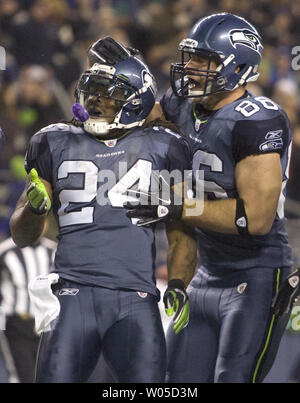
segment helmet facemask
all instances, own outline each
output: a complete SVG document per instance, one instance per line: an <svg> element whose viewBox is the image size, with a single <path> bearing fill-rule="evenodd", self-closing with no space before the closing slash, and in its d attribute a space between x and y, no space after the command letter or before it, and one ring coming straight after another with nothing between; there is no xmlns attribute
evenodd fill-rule
<svg viewBox="0 0 300 403"><path fill-rule="evenodd" d="M256 29L243 18L227 13L222 13L209 16L200 20L192 27L188 38L183 39L179 45L179 49L182 55L182 62L171 65L171 85L176 96L187 98L199 98L199 103L201 98L214 94L223 93L234 90L244 85L248 82L256 81L259 75L258 68L261 58L263 48L260 36ZM191 66L184 59L185 54L190 56L195 55L208 61L206 68L202 67L193 71L190 67L197 67L191 63ZM190 80L191 74L195 81L201 80L202 87L199 91L193 90L192 85L188 85L194 82ZM217 67L212 70L210 60L215 60Z"/></svg>
<svg viewBox="0 0 300 403"><path fill-rule="evenodd" d="M218 54L213 52L209 52L206 50L187 48L181 48L181 63L175 63L171 64L170 77L171 84L174 94L179 97L188 98L200 98L215 94L224 90L226 80L221 73L223 66L222 62ZM207 61L206 68L204 69L189 67L188 64L194 54ZM216 68L212 68L213 64L217 66Z"/></svg>
<svg viewBox="0 0 300 403"><path fill-rule="evenodd" d="M111 130L126 129L126 125L120 124L120 118L127 108L132 112L134 110L138 115L139 111L139 96L136 89L130 83L128 79L124 76L114 74L114 67L103 65L94 65L94 67L82 74L75 91L77 101L88 114L88 119L83 122L84 129L91 134L100 137L106 137Z"/></svg>

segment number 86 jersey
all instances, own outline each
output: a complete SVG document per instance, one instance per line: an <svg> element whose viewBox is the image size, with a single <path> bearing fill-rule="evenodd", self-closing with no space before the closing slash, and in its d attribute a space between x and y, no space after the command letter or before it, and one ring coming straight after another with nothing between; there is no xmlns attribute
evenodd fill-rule
<svg viewBox="0 0 300 403"><path fill-rule="evenodd" d="M166 129L157 127L134 130L118 140L99 141L80 128L65 124L54 124L43 129L31 138L25 160L25 167L28 172L35 167L40 176L52 185L53 197L53 211L59 226L58 244L55 260L55 269L63 278L84 284L101 286L113 289L125 289L148 292L158 296L160 292L156 289L154 277L155 250L153 229L138 227L126 215L126 211L123 207L124 202L135 200L129 197L129 190L139 189L147 192L150 188L153 177L151 172L166 170L170 172L174 170L181 173L191 168L191 156L188 144L178 135ZM182 175L177 177L182 182Z"/></svg>
<svg viewBox="0 0 300 403"><path fill-rule="evenodd" d="M237 198L238 194L235 182L235 167L238 162L250 155L256 155L275 152L280 154L283 180L276 217L270 232L263 236L251 236L246 238L238 235L226 235L197 228L198 247L202 264L209 269L228 270L236 270L255 267L270 267L291 266L291 249L288 243L284 215L285 188L288 177L289 163L291 148L291 133L289 120L281 107L266 97L255 97L246 91L244 96L216 111L207 111L198 104L197 106L190 101L175 97L170 89L161 100L161 104L165 117L179 126L185 138L189 141L193 155L193 170L204 170L204 188L207 198L211 200L222 198Z"/></svg>

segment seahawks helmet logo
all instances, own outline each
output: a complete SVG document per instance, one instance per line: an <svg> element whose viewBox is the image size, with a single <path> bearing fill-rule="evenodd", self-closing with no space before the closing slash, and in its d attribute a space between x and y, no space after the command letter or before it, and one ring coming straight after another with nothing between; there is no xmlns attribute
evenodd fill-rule
<svg viewBox="0 0 300 403"><path fill-rule="evenodd" d="M143 87L140 91L140 93L146 92L145 91L148 87L155 97L156 95L157 89L156 82L153 78L153 77L147 70L143 70L142 73Z"/></svg>
<svg viewBox="0 0 300 403"><path fill-rule="evenodd" d="M282 138L283 130L274 130L276 131L271 131L266 134L265 138L267 141L263 142L265 143L260 144L259 149L262 151L268 151L272 150L281 149L283 146L283 140Z"/></svg>
<svg viewBox="0 0 300 403"><path fill-rule="evenodd" d="M237 48L237 45L241 45L246 46L257 52L260 56L263 49L263 47L260 41L258 34L248 29L231 29L228 34L230 39L231 44L235 48Z"/></svg>

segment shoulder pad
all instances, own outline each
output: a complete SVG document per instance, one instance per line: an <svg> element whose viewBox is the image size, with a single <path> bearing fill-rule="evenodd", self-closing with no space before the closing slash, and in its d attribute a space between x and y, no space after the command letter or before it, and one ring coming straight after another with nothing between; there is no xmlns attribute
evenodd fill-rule
<svg viewBox="0 0 300 403"><path fill-rule="evenodd" d="M162 108L164 114L167 119L171 121L176 120L176 117L178 117L179 111L181 107L185 104L186 100L187 99L176 97L173 92L172 89L173 88L169 88L165 94L164 94L160 100L160 104Z"/></svg>
<svg viewBox="0 0 300 403"><path fill-rule="evenodd" d="M82 133L83 131L83 129L79 127L74 126L70 124L62 123L54 123L56 124L51 124L43 128L38 132L36 134L40 133L51 132L70 132L75 134L76 133Z"/></svg>
<svg viewBox="0 0 300 403"><path fill-rule="evenodd" d="M251 96L246 98L237 100L227 107L234 109L232 110L234 120L267 120L283 114L282 108L276 103L270 99L264 96Z"/></svg>
<svg viewBox="0 0 300 403"><path fill-rule="evenodd" d="M63 123L54 123L56 124L51 124L41 129L40 132L41 132L48 131L46 132L55 131L68 131L70 127L70 125Z"/></svg>

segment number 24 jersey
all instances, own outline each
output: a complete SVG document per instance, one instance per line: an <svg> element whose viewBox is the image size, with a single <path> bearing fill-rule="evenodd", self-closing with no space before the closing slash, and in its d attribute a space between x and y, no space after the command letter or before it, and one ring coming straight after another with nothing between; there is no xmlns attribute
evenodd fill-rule
<svg viewBox="0 0 300 403"><path fill-rule="evenodd" d="M32 137L26 154L25 167L28 173L31 168L36 168L41 178L51 183L53 192L53 210L59 226L58 245L55 260L55 270L64 278L86 284L96 285L114 289L131 289L159 295L154 278L155 249L153 229L138 227L126 216L126 210L122 207L124 202L128 200L128 189L137 188L148 192L150 186L152 170L178 170L182 172L191 168L191 158L189 146L180 136L166 129L157 127L144 129L136 129L117 141L98 141L82 129L67 124L55 124L43 129Z"/></svg>

